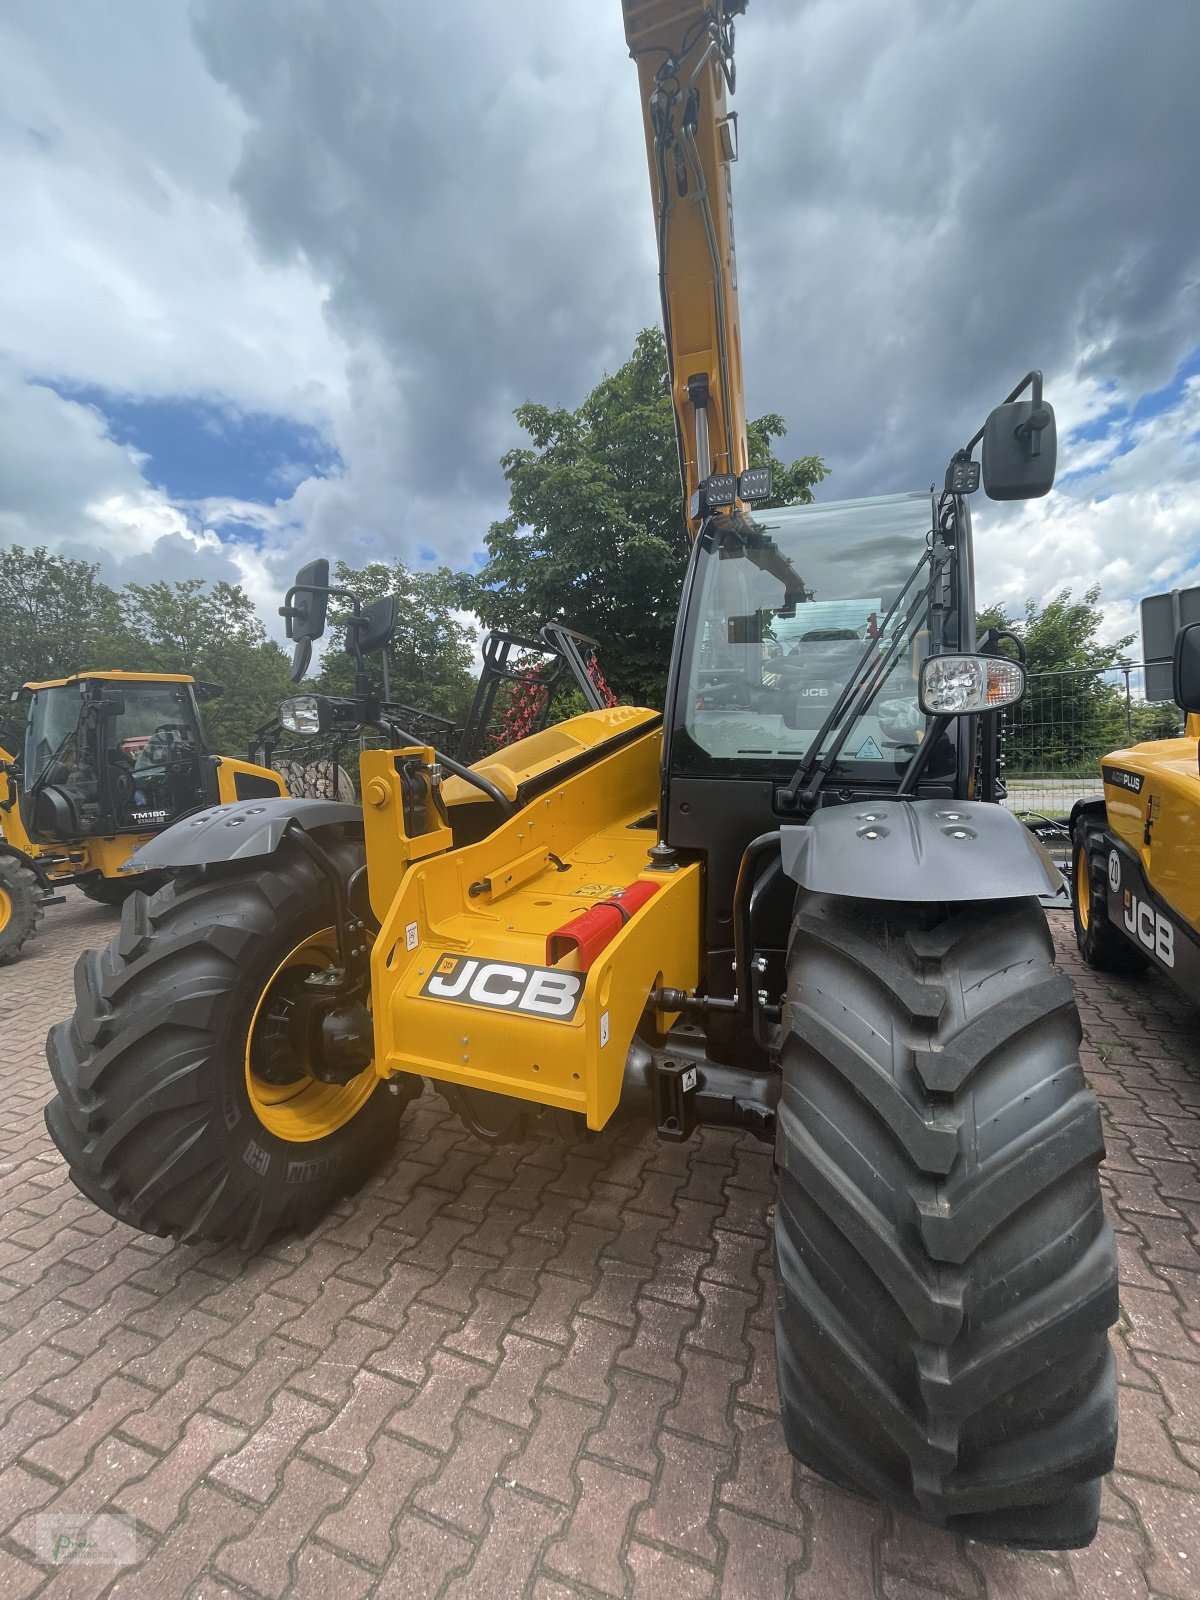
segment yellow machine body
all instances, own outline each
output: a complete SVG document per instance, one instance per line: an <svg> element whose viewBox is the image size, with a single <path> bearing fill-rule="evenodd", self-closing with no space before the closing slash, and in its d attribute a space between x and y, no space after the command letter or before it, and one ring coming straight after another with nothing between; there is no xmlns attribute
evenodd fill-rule
<svg viewBox="0 0 1200 1600"><path fill-rule="evenodd" d="M1138 855L1147 882L1181 920L1200 933L1200 716L1191 715L1185 737L1148 742L1108 754L1103 763L1105 806L1109 830Z"/></svg>
<svg viewBox="0 0 1200 1600"><path fill-rule="evenodd" d="M20 814L16 782L8 768L16 764L15 755L0 747L0 839L30 860L47 883L60 884L94 873L106 878L124 878L123 868L131 856L154 836L156 830L85 836L71 841L47 841L31 837ZM197 681L189 674L131 672L116 669L83 672L62 678L26 683L23 687L30 693L90 681L110 682L116 685L174 683L192 685ZM280 795L287 792L283 779L269 769L230 757L212 757L216 770L217 798L222 802L236 800L238 773L271 783Z"/></svg>
<svg viewBox="0 0 1200 1600"><path fill-rule="evenodd" d="M504 792L535 783L537 792L518 812L474 843L453 848L451 829L433 810L428 828L409 834L401 770L407 757L418 772L435 759L431 749L364 752L361 769L371 899L381 925L370 962L376 1072L384 1078L401 1071L584 1114L590 1127L602 1128L619 1101L628 1053L651 991L660 986L692 990L700 979L701 871L696 864L651 871L648 850L655 843L661 754L660 718L650 711L619 707L580 715L518 742L477 765ZM548 958L547 938L574 917L636 883L655 889L582 973L576 957ZM482 800L462 779L442 785L446 813Z"/></svg>

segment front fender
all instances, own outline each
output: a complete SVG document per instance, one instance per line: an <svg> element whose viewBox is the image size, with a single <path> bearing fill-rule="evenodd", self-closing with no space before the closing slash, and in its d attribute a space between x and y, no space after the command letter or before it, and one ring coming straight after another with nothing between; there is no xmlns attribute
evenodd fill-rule
<svg viewBox="0 0 1200 1600"><path fill-rule="evenodd" d="M130 858L128 870L176 870L269 855L277 850L290 824L310 832L329 825L362 824L362 813L358 806L327 800L283 797L246 800L210 807L178 821L151 840Z"/></svg>
<svg viewBox="0 0 1200 1600"><path fill-rule="evenodd" d="M1063 903L1063 877L1044 847L1013 814L993 803L932 800L888 800L822 807L807 824L780 828L783 871L802 887L813 892L892 902L960 902L1034 896Z"/></svg>

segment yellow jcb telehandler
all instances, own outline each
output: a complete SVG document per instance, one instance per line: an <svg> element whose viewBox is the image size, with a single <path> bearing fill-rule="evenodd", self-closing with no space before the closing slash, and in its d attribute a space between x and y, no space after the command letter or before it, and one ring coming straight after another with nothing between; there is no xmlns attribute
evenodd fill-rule
<svg viewBox="0 0 1200 1600"><path fill-rule="evenodd" d="M663 710L603 705L569 635L554 642L591 709L498 750L435 747L372 697L296 696L280 713L295 732L368 727L388 741L360 758L361 808L323 799L263 799L210 808L152 840L136 863L175 875L166 889L127 902L119 941L80 960L77 1014L51 1031L49 1128L79 1188L109 1213L149 1232L256 1246L280 1229L309 1226L392 1148L406 1102L430 1080L482 1137L506 1138L544 1110L600 1131L634 1079L647 1086L659 1135L681 1140L705 1122L750 1129L775 1149L776 1335L784 1432L795 1455L828 1477L971 1537L1034 1546L1078 1546L1092 1538L1116 1436L1116 1376L1106 1330L1118 1314L1114 1242L1100 1202L1100 1112L1079 1065L1080 1022L1068 978L1056 970L1041 898L1061 895L1062 879L1037 841L999 804L997 713L1023 693L1021 665L976 646L969 497L980 482L998 500L1044 495L1055 477L1055 419L1033 372L950 460L941 492L768 510L769 472L748 467L731 212L733 3L623 0L627 37L640 73L687 526L692 538ZM329 582L306 569L284 605L301 667L325 620ZM480 708L512 669L504 639L489 644Z"/></svg>
<svg viewBox="0 0 1200 1600"><path fill-rule="evenodd" d="M1174 642L1173 693L1186 721L1182 737L1149 741L1107 754L1102 763L1103 797L1076 803L1072 812L1074 934L1086 963L1101 971L1133 973L1151 965L1193 998L1200 992L1200 625L1192 622L1179 629Z"/></svg>

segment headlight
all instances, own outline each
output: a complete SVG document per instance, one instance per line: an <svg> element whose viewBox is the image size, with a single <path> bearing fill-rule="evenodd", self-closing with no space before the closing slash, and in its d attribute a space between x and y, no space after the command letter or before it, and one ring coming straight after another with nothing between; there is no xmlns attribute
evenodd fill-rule
<svg viewBox="0 0 1200 1600"><path fill-rule="evenodd" d="M1006 658L965 655L943 655L927 658L922 665L919 690L919 702L922 711L928 714L950 716L997 710L1021 700L1025 690L1025 671L1020 664Z"/></svg>
<svg viewBox="0 0 1200 1600"><path fill-rule="evenodd" d="M321 709L319 697L310 695L294 697L281 702L278 709L279 722L286 731L302 735L313 735L321 732Z"/></svg>

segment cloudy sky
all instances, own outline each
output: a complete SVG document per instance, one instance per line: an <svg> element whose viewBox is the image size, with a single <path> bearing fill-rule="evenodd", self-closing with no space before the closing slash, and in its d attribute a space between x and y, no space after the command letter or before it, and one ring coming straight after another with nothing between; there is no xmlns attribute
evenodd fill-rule
<svg viewBox="0 0 1200 1600"><path fill-rule="evenodd" d="M510 411L525 398L575 405L657 315L652 229L635 72L626 55L618 0L438 0L57 0L8 0L0 14L0 186L6 222L0 289L0 543L40 543L100 560L109 580L194 574L243 580L269 618L291 571L312 554L471 564L506 498L497 459L518 438ZM1043 366L1060 425L1060 483L1051 498L1009 512L977 501L979 595L1014 603L1099 581L1114 630L1132 621L1140 594L1200 580L1200 12L1192 0L753 0L738 27L740 150L735 199L749 413L782 412L794 455L818 451L833 468L823 498L925 486L1029 366Z"/></svg>

